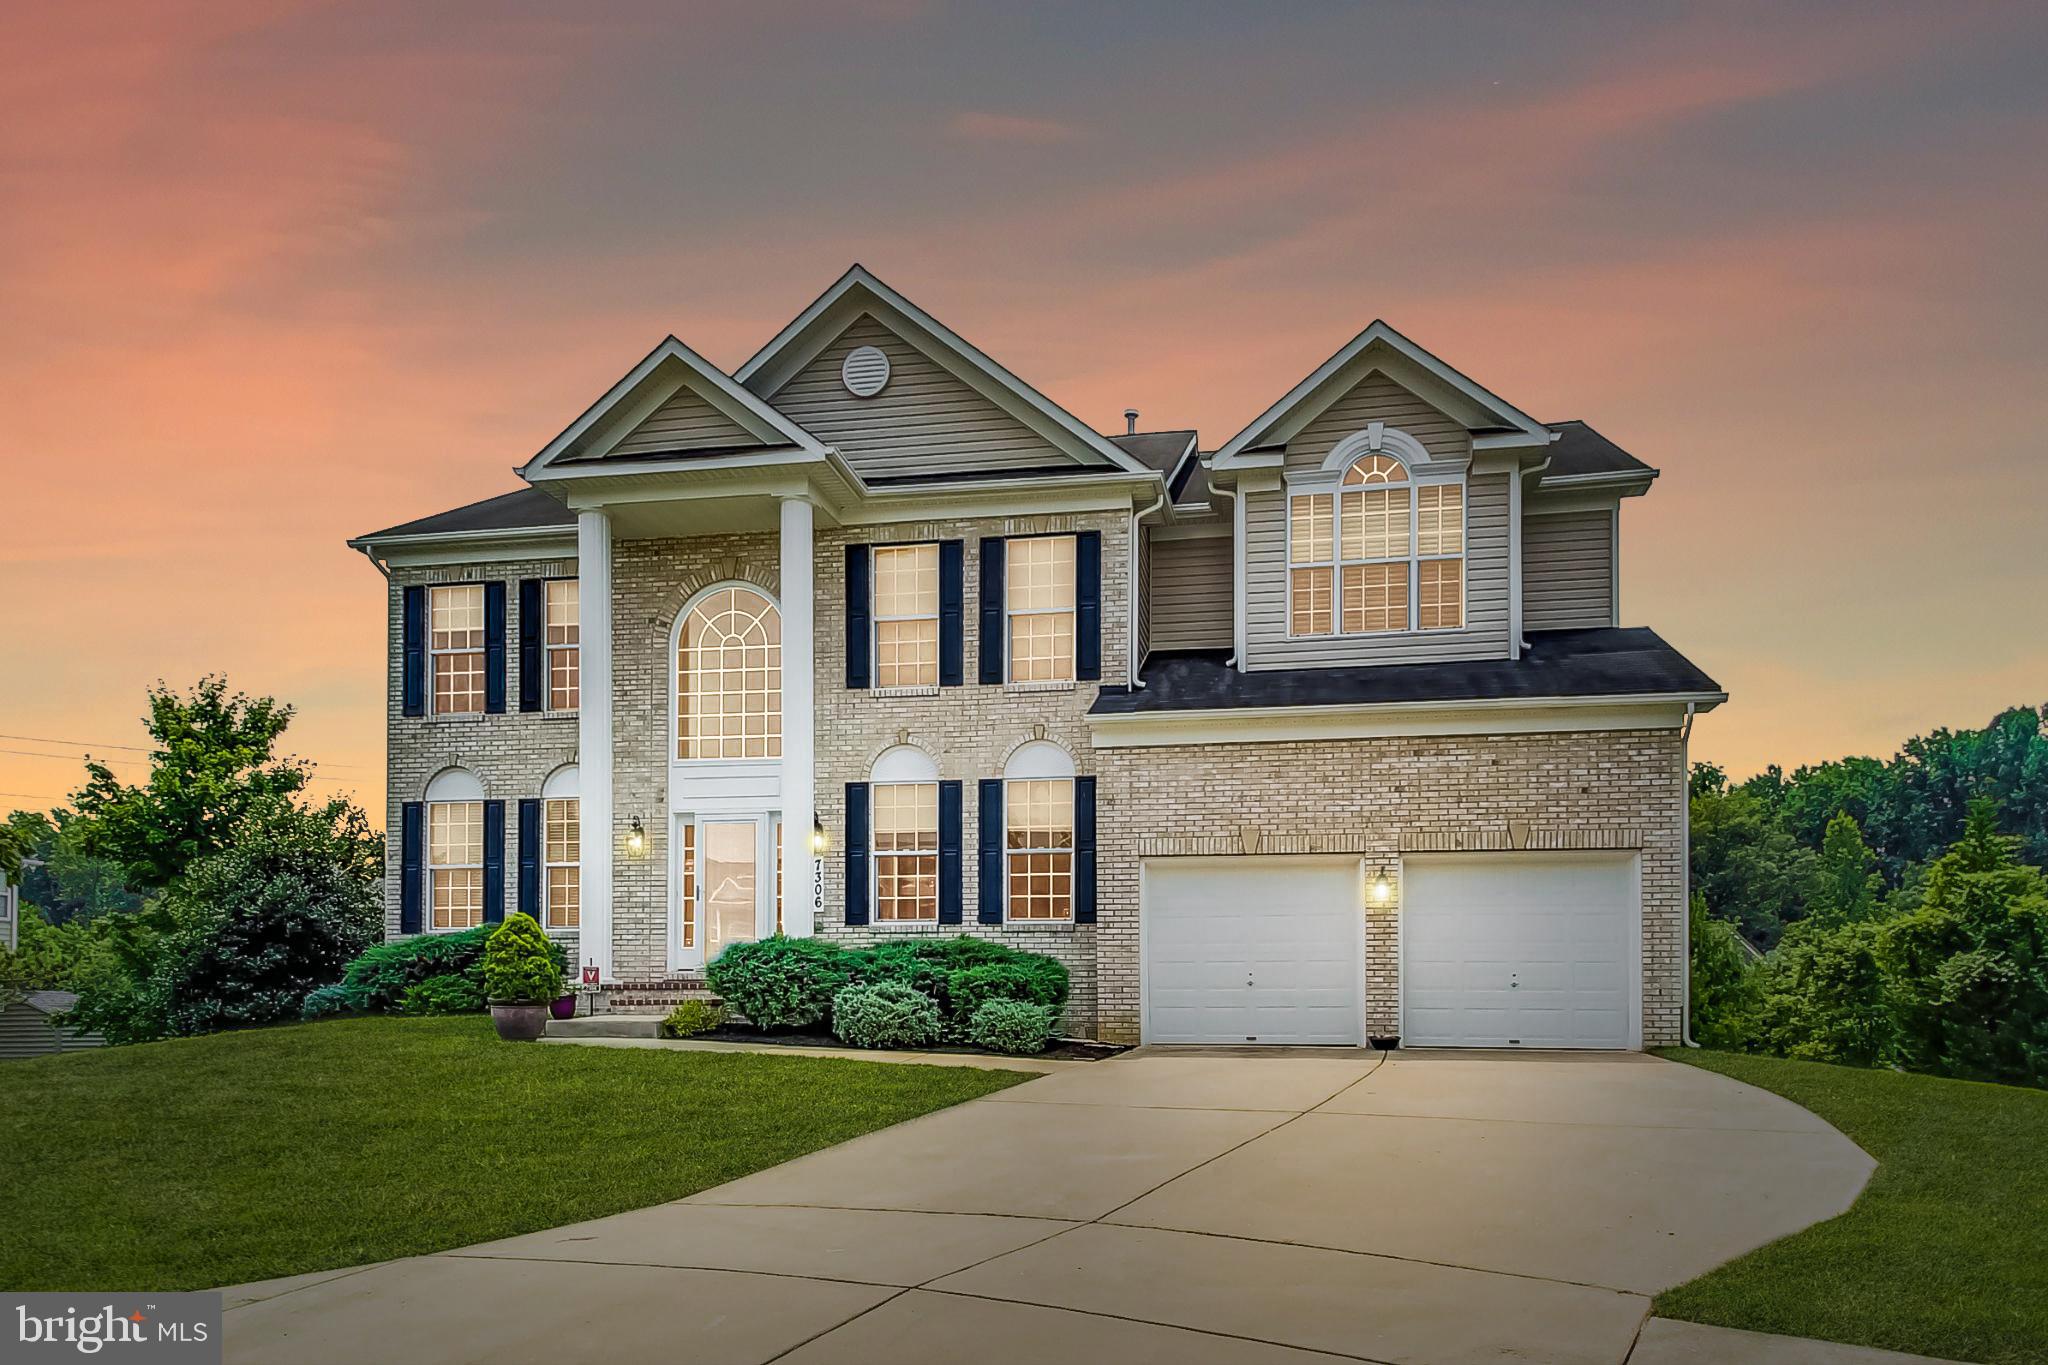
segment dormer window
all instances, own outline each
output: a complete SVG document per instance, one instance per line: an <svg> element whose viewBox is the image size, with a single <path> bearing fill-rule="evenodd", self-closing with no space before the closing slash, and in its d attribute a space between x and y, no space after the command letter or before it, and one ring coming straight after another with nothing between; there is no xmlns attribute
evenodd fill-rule
<svg viewBox="0 0 2048 1365"><path fill-rule="evenodd" d="M1419 479L1402 460L1375 450L1346 465L1334 491L1297 491L1289 496L1289 632L1291 636L1346 635L1457 628L1464 624L1465 489L1462 479Z"/></svg>

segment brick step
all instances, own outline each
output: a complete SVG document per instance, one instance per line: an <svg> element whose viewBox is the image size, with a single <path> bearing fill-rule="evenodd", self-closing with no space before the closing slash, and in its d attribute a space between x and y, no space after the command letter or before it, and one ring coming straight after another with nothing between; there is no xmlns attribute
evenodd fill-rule
<svg viewBox="0 0 2048 1365"><path fill-rule="evenodd" d="M686 1000L718 1001L719 997L701 980L684 978L664 982L620 983L606 989L600 1009L606 1012L660 1010L665 1011Z"/></svg>

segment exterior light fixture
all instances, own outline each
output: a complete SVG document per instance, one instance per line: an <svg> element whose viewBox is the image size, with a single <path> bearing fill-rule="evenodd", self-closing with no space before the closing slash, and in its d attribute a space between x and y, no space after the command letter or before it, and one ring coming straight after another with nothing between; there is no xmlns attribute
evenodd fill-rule
<svg viewBox="0 0 2048 1365"><path fill-rule="evenodd" d="M626 849L630 856L638 857L644 853L646 845L645 831L641 819L637 816L632 818L630 830L626 839Z"/></svg>
<svg viewBox="0 0 2048 1365"><path fill-rule="evenodd" d="M822 855L829 849L829 840L821 823L815 819L810 839L810 850L815 855Z"/></svg>
<svg viewBox="0 0 2048 1365"><path fill-rule="evenodd" d="M1390 900L1392 893L1392 887L1384 869L1378 869L1369 885L1369 895L1374 903L1383 904Z"/></svg>

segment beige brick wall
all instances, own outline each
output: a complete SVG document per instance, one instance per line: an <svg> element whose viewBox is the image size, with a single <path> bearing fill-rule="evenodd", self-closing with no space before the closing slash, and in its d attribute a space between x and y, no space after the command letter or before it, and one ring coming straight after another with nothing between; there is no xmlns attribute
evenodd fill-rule
<svg viewBox="0 0 2048 1365"><path fill-rule="evenodd" d="M1681 1031L1684 876L1680 806L1684 778L1679 735L1669 730L1378 739L1100 750L1096 757L1101 808L1101 906L1097 942L1098 1035L1111 1041L1136 1042L1139 1028L1138 867L1143 857L1356 852L1393 876L1403 852L1560 848L1640 850L1643 895L1644 1045L1674 1045ZM1366 915L1367 1030L1374 1037L1398 1035L1396 900Z"/></svg>

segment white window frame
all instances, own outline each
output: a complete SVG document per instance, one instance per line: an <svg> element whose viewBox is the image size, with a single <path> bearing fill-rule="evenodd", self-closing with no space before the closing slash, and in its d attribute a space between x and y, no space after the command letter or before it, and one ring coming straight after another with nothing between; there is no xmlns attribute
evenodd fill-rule
<svg viewBox="0 0 2048 1365"><path fill-rule="evenodd" d="M1012 688L1056 690L1071 689L1078 685L1079 607L1078 575L1079 541L1077 533L1062 532L1049 534L1007 537L1004 558L1004 629L1005 685ZM1010 547L1028 542L1058 541L1069 541L1073 552L1072 604L1067 607L1013 609L1010 604L1013 565ZM1017 657L1013 624L1018 617L1059 615L1063 613L1069 617L1068 671L1065 677L1038 679L1019 678L1016 673Z"/></svg>
<svg viewBox="0 0 2048 1365"><path fill-rule="evenodd" d="M559 769L548 778L542 788L539 837L540 845L540 924L550 932L580 932L581 882L581 864L580 855L582 839L579 778L577 767L572 764ZM572 861L552 861L549 856L550 804L560 801L575 802L576 847L579 857ZM576 869L578 924L553 925L553 870L562 867Z"/></svg>
<svg viewBox="0 0 2048 1365"><path fill-rule="evenodd" d="M581 682L580 607L580 578L575 576L542 580L542 687L543 707L546 714L566 716L575 715L580 711ZM577 643L556 646L549 638L554 626L550 588L559 583L575 584L578 602L577 613ZM555 706L554 687L554 672L555 656L561 652L575 655L577 705L562 707Z"/></svg>
<svg viewBox="0 0 2048 1365"><path fill-rule="evenodd" d="M427 786L423 794L422 868L423 932L445 934L465 932L484 923L484 904L488 897L488 889L483 883L488 850L484 847L483 808L486 796L480 781L471 772L457 768L441 771ZM435 809L458 805L477 806L479 862L456 864L437 864L434 860L433 828ZM436 922L434 893L436 872L469 872L477 872L479 885L478 919L475 925L439 926Z"/></svg>
<svg viewBox="0 0 2048 1365"><path fill-rule="evenodd" d="M1285 638L1324 640L1382 638L1452 633L1469 628L1470 488L1465 465L1431 461L1426 449L1410 435L1376 424L1337 443L1318 471L1288 477L1282 492L1285 589ZM1391 485L1344 485L1343 476L1357 461L1377 453L1399 461L1406 468L1408 496L1407 610L1404 628L1345 632L1343 571L1346 567L1404 562L1400 559L1346 560L1343 556L1343 496ZM1294 630L1294 569L1324 567L1326 561L1297 565L1294 561L1294 498L1330 494L1329 530L1331 550L1331 629L1327 632L1299 633ZM1419 554L1419 505L1421 488L1455 486L1460 490L1459 552ZM1459 560L1459 623L1453 626L1420 625L1420 563Z"/></svg>
<svg viewBox="0 0 2048 1365"><path fill-rule="evenodd" d="M483 582L467 582L428 585L426 645L428 650L427 711L428 716L467 716L484 714L487 708L488 680L487 644L460 648L437 648L434 643L434 607L437 594L465 589L475 589L480 615L479 634L488 635L488 595ZM485 681L478 693L478 703L474 710L441 710L438 696L438 678L444 659L474 654L479 662L479 674Z"/></svg>
<svg viewBox="0 0 2048 1365"><path fill-rule="evenodd" d="M782 710L786 697L782 674L780 602L766 588L736 579L715 584L696 594L677 615L670 637L668 661L670 695L669 752L671 762L681 764L716 763L780 764L782 753ZM721 593L742 589L764 600L777 621L777 642L773 646L776 682L772 692L776 704L764 714L773 719L772 732L766 736L765 754L751 756L742 754L708 755L686 754L682 726L685 715L694 716L695 712L686 708L687 696L681 653L690 620L700 607Z"/></svg>
<svg viewBox="0 0 2048 1365"><path fill-rule="evenodd" d="M1072 755L1051 741L1037 740L1021 745L1008 759L1003 773L1002 892L1005 925L1063 928L1075 924L1073 914L1077 890L1078 820L1070 817L1069 843L1065 848L1047 847L1012 848L1010 844L1011 789L1015 783L1059 781L1068 784L1071 813L1077 792L1076 773ZM1023 854L1068 854L1067 881L1067 914L1063 917L1014 918L1011 912L1012 858Z"/></svg>
<svg viewBox="0 0 2048 1365"><path fill-rule="evenodd" d="M870 926L916 928L938 924L941 893L938 875L939 851L939 772L931 755L913 745L895 745L877 758L870 771L869 866L868 865ZM878 795L883 789L930 787L933 801L932 843L930 848L882 850L879 845ZM883 919L881 915L881 859L885 857L931 857L934 869L934 888L929 917Z"/></svg>
<svg viewBox="0 0 2048 1365"><path fill-rule="evenodd" d="M872 545L871 552L869 595L869 631L870 675L876 691L886 695L935 695L939 689L941 641L940 604L943 588L939 541L919 541ZM886 553L927 549L932 551L934 582L933 606L929 614L883 615L879 609L880 559ZM930 620L933 630L933 654L930 682L882 684L881 679L880 635L883 623Z"/></svg>

